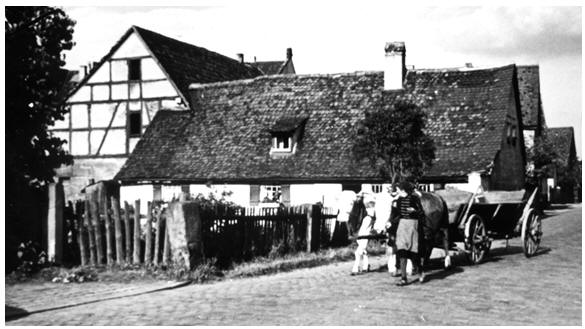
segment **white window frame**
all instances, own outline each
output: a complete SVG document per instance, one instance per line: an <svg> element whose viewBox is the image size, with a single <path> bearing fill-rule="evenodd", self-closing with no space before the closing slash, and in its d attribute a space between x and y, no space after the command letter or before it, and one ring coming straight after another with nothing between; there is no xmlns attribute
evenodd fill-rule
<svg viewBox="0 0 585 329"><path fill-rule="evenodd" d="M383 184L372 184L371 187L373 193L379 193L383 192L384 188L383 190Z"/></svg>
<svg viewBox="0 0 585 329"><path fill-rule="evenodd" d="M261 185L260 188L260 192L259 201L262 203L268 203L281 202L282 200L282 186L280 185ZM267 196L270 200L270 202L265 202L264 200ZM274 200L277 193L280 197L275 201Z"/></svg>
<svg viewBox="0 0 585 329"><path fill-rule="evenodd" d="M292 152L293 148L293 141L292 134L288 135L277 135L272 137L272 151L275 152ZM288 139L288 147L285 147L285 139Z"/></svg>

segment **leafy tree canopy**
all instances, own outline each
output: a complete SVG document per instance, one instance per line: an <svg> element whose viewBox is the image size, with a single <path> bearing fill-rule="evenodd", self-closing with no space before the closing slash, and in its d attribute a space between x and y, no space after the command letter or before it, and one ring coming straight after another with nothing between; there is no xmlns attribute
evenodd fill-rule
<svg viewBox="0 0 585 329"><path fill-rule="evenodd" d="M383 178L392 181L393 185L400 179L408 178L419 179L427 168L431 166L435 156L435 148L433 140L424 133L426 116L420 107L410 101L400 100L395 103L393 109L383 109L366 113L366 117L359 128L353 151L354 156L358 159L367 158L374 169L378 170Z"/></svg>
<svg viewBox="0 0 585 329"><path fill-rule="evenodd" d="M62 119L66 110L61 107L59 94L65 84L66 74L61 67L65 64L63 51L71 49L74 44L72 40L74 21L69 18L62 9L50 7L5 7L5 16L6 120L6 163L7 191L23 186L38 187L53 180L54 170L62 164L70 164L73 160L62 148L64 141L51 135L47 130L48 126L54 124L55 120Z"/></svg>

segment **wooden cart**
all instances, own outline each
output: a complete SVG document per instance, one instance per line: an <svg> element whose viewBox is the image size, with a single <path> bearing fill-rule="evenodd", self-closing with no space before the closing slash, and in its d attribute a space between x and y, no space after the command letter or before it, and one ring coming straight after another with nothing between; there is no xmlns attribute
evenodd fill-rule
<svg viewBox="0 0 585 329"><path fill-rule="evenodd" d="M450 237L453 242L463 242L470 261L474 264L479 264L484 260L490 249L493 239L508 239L520 236L524 253L527 258L535 254L539 246L542 234L541 219L534 206L537 189L530 193L523 191L492 191L488 192L478 191L472 195L468 202L459 204L450 218Z"/></svg>

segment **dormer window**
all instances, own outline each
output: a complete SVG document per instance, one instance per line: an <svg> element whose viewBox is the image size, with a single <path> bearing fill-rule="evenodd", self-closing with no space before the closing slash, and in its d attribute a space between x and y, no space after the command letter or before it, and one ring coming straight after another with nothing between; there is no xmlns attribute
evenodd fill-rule
<svg viewBox="0 0 585 329"><path fill-rule="evenodd" d="M307 121L308 117L304 116L300 116L298 117L283 117L278 119L270 129L271 137L271 144L270 153L275 156L287 156L296 152L301 137L305 122Z"/></svg>
<svg viewBox="0 0 585 329"><path fill-rule="evenodd" d="M283 152L291 152L292 150L293 136L292 132L290 133L277 133L273 134L272 141L272 151Z"/></svg>

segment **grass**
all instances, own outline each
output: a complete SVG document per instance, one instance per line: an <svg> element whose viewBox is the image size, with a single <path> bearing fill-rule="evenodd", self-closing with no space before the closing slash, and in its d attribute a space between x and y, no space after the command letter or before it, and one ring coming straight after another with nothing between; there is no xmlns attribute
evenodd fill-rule
<svg viewBox="0 0 585 329"><path fill-rule="evenodd" d="M300 252L278 256L272 255L264 257L257 257L247 262L233 264L230 268L223 270L218 269L215 259L210 259L193 270L188 271L180 267L170 266L116 265L91 267L91 266L67 268L54 266L46 267L31 275L24 276L17 273L12 273L6 276L6 284L15 284L23 282L81 283L90 281L111 282L159 281L163 280L184 281L190 281L194 283L201 283L228 279L251 277L279 273L301 268L309 268L354 259L355 244L349 246L322 250L314 253ZM368 249L369 255L377 255L384 254L386 250L385 246L378 242L371 242Z"/></svg>

